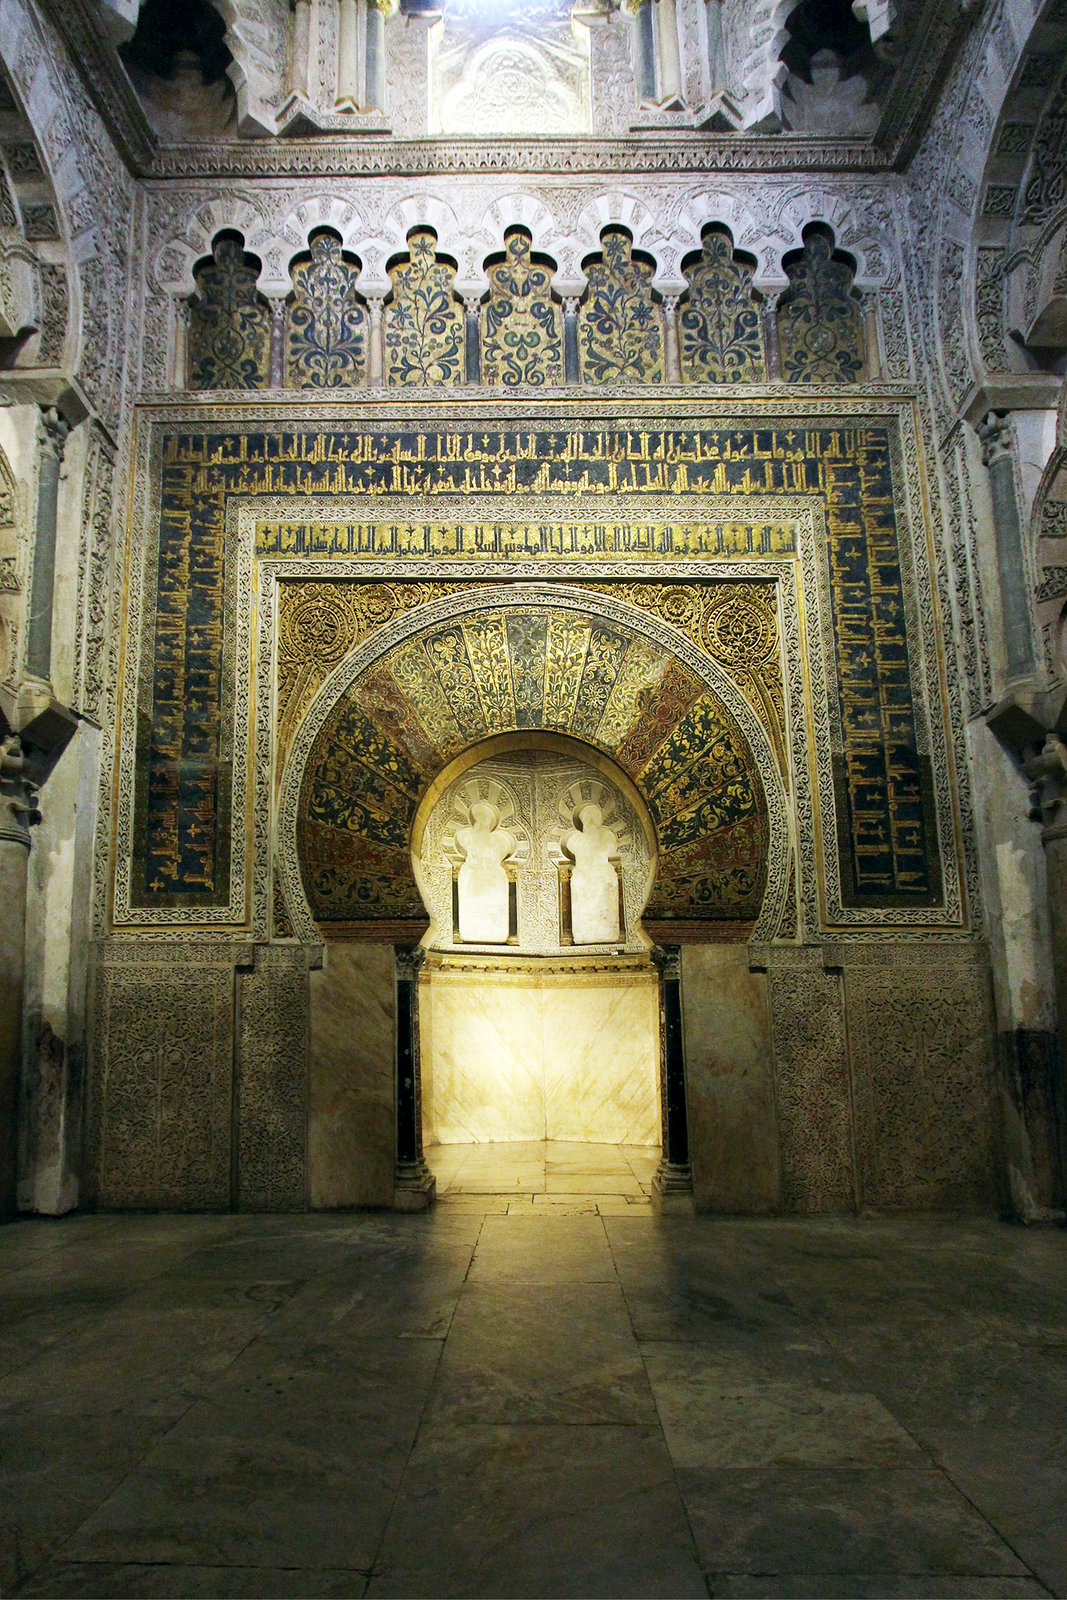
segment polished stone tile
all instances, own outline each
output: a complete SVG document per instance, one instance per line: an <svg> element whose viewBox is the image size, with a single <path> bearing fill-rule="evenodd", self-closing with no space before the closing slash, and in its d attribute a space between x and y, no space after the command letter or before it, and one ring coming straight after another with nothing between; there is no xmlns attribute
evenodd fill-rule
<svg viewBox="0 0 1067 1600"><path fill-rule="evenodd" d="M0 1594L7 1594L19 1579L31 1573L58 1550L77 1527L136 1466L164 1431L167 1423L158 1417L98 1415L89 1417L40 1413L29 1415L8 1412L0 1416Z"/></svg>
<svg viewBox="0 0 1067 1600"><path fill-rule="evenodd" d="M873 1574L833 1573L741 1574L712 1573L707 1578L710 1600L1046 1600L1048 1589L1031 1577L918 1576L880 1573Z"/></svg>
<svg viewBox="0 0 1067 1600"><path fill-rule="evenodd" d="M810 1379L759 1381L747 1362L728 1359L689 1344L644 1346L645 1364L671 1456L679 1468L862 1467L926 1466L927 1459L916 1443L873 1395L844 1391Z"/></svg>
<svg viewBox="0 0 1067 1600"><path fill-rule="evenodd" d="M305 1568L268 1568L252 1566L209 1566L128 1564L58 1561L49 1563L14 1592L19 1596L53 1597L57 1600L118 1600L122 1597L142 1597L147 1600L216 1600L223 1595L233 1600L358 1600L365 1592L367 1574L356 1570Z"/></svg>
<svg viewBox="0 0 1067 1600"><path fill-rule="evenodd" d="M87 1518L62 1553L73 1561L224 1566L370 1568L408 1457L411 1439L395 1443L384 1440L378 1420L361 1425L342 1410L331 1414L320 1406L301 1418L295 1411L281 1415L265 1394L264 1403L241 1410L231 1407L203 1408L200 1415L159 1443L130 1477Z"/></svg>
<svg viewBox="0 0 1067 1600"><path fill-rule="evenodd" d="M945 1574L957 1577L1010 1575L1031 1576L1021 1561L960 1492L938 1470L855 1470L806 1468L758 1470L679 1470L679 1484L705 1568L712 1572L852 1574Z"/></svg>
<svg viewBox="0 0 1067 1600"><path fill-rule="evenodd" d="M706 1591L662 1437L656 1428L520 1426L515 1427L457 1426L430 1423L423 1426L367 1591L369 1596L527 1596L706 1596Z"/></svg>
<svg viewBox="0 0 1067 1600"><path fill-rule="evenodd" d="M485 1423L655 1423L657 1413L618 1287L593 1283L540 1286L532 1295L526 1285L486 1282L469 1286L452 1325L427 1412L434 1421Z"/></svg>
<svg viewBox="0 0 1067 1600"><path fill-rule="evenodd" d="M601 1220L597 1217L514 1216L486 1218L470 1268L469 1280L505 1279L530 1283L615 1282L615 1270Z"/></svg>

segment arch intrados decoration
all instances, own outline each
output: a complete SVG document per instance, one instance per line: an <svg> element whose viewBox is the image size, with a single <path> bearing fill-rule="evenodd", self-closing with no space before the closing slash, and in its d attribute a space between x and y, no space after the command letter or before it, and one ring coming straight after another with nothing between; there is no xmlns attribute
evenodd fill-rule
<svg viewBox="0 0 1067 1600"><path fill-rule="evenodd" d="M508 582L474 588L415 607L379 630L348 653L329 674L311 703L293 738L278 791L273 854L291 923L300 942L318 944L323 940L303 883L298 836L301 794L317 741L339 701L391 651L430 628L453 623L469 615L494 610L525 611L542 609L572 611L620 626L670 652L699 678L734 718L750 752L766 808L769 842L766 885L752 938L773 938L785 906L794 851L793 832L787 797L769 737L740 688L715 659L701 651L676 627L622 600L562 584ZM487 741L477 741L468 746L461 759L478 749L475 759L485 759ZM638 790L641 816L648 806Z"/></svg>

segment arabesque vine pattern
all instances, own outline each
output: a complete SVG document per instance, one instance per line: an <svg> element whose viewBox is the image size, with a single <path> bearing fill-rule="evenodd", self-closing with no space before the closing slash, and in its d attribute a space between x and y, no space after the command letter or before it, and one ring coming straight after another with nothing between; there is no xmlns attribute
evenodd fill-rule
<svg viewBox="0 0 1067 1600"><path fill-rule="evenodd" d="M418 229L409 236L409 257L388 268L393 289L384 309L386 373L389 386L458 384L463 382L464 317L461 305L457 302L454 291L455 268L436 256L436 236L431 229Z"/></svg>
<svg viewBox="0 0 1067 1600"><path fill-rule="evenodd" d="M802 383L857 382L864 376L864 345L862 313L851 293L853 273L845 262L835 257L829 234L813 229L806 239L803 251L785 265L791 286L780 302L777 315L782 374L786 381Z"/></svg>
<svg viewBox="0 0 1067 1600"><path fill-rule="evenodd" d="M344 256L339 238L325 229L312 235L309 241L310 255L292 265L293 295L286 312L285 383L292 388L355 386L365 382L367 313L356 291L359 266Z"/></svg>
<svg viewBox="0 0 1067 1600"><path fill-rule="evenodd" d="M558 385L564 381L561 309L552 297L550 265L533 255L530 236L524 229L513 229L506 236L504 259L487 268L491 291L481 310L481 360L482 382L493 385Z"/></svg>
<svg viewBox="0 0 1067 1600"><path fill-rule="evenodd" d="M593 385L621 383L661 383L665 380L663 312L653 297L651 264L633 256L630 235L621 228L607 228L601 236L602 254L585 267L589 287L578 311L580 356L583 382Z"/></svg>
<svg viewBox="0 0 1067 1600"><path fill-rule="evenodd" d="M269 308L257 292L258 266L244 253L243 242L235 237L221 237L214 245L212 259L199 268L196 275L198 294L190 302L188 344L188 387L199 390L220 388L257 389L270 385L271 318Z"/></svg>
<svg viewBox="0 0 1067 1600"><path fill-rule="evenodd" d="M720 383L763 382L766 376L764 346L759 309L753 298L752 284L753 268L734 256L731 237L725 229L713 228L704 231L702 254L683 268L690 287L679 308L680 357L683 380L690 383L709 382Z"/></svg>

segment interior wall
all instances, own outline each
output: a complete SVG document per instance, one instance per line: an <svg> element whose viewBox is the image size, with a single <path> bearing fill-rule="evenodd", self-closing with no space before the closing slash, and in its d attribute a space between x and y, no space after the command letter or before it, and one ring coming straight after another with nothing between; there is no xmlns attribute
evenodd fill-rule
<svg viewBox="0 0 1067 1600"><path fill-rule="evenodd" d="M310 1205L322 1209L356 1206L387 1206L393 1203L395 1160L394 1077L395 981L393 946L384 944L335 942L325 946L322 969L311 973L310 1076L308 1138Z"/></svg>
<svg viewBox="0 0 1067 1600"><path fill-rule="evenodd" d="M504 961L473 966L445 961L426 968L420 982L420 1024L424 1138L426 1143L558 1140L595 1143L658 1144L660 1137L659 1076L659 1012L657 976L650 966L629 964L602 971L509 970Z"/></svg>

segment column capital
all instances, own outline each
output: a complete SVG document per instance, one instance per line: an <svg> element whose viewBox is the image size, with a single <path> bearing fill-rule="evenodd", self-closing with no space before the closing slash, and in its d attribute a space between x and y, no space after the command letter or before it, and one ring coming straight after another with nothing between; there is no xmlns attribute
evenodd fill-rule
<svg viewBox="0 0 1067 1600"><path fill-rule="evenodd" d="M582 298L581 294L561 296L565 315L577 315Z"/></svg>
<svg viewBox="0 0 1067 1600"><path fill-rule="evenodd" d="M413 947L395 946L395 967L397 978L401 980L414 981L417 977L425 959L426 953L421 945Z"/></svg>
<svg viewBox="0 0 1067 1600"><path fill-rule="evenodd" d="M30 843L29 828L41 821L41 814L37 806L36 789L29 774L28 763L18 734L10 733L0 738L0 839L23 844L28 848Z"/></svg>
<svg viewBox="0 0 1067 1600"><path fill-rule="evenodd" d="M41 427L38 436L38 440L42 456L51 456L58 461L62 460L64 448L71 426L69 422L55 406L41 406L39 411Z"/></svg>
<svg viewBox="0 0 1067 1600"><path fill-rule="evenodd" d="M1012 448L1012 432L1010 420L1010 413L1004 410L988 410L975 429L981 445L983 463L988 469L996 460L1010 457Z"/></svg>
<svg viewBox="0 0 1067 1600"><path fill-rule="evenodd" d="M479 316L483 297L482 293L478 293L466 294L462 296L464 309L467 316Z"/></svg>
<svg viewBox="0 0 1067 1600"><path fill-rule="evenodd" d="M1042 823L1042 837L1046 843L1053 839L1067 838L1067 745L1059 734L1054 731L1047 734L1041 751L1025 763L1023 769L1031 784L1031 816Z"/></svg>

